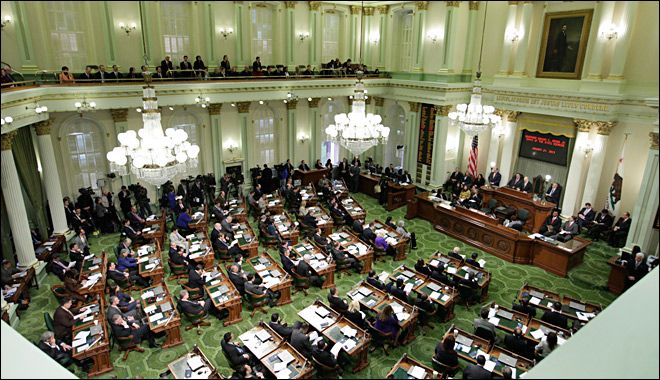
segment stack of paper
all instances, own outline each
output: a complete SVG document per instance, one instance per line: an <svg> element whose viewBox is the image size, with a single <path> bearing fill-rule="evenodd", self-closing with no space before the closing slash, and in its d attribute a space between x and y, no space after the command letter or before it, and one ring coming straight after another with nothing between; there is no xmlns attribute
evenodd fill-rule
<svg viewBox="0 0 660 380"><path fill-rule="evenodd" d="M349 326L344 326L340 331L346 336L350 338L356 336L357 332L358 331L354 329Z"/></svg>
<svg viewBox="0 0 660 380"><path fill-rule="evenodd" d="M543 331L540 328L539 330L535 330L530 332L530 335L535 338L534 339L538 340L542 339L545 335Z"/></svg>
<svg viewBox="0 0 660 380"><path fill-rule="evenodd" d="M414 378L418 379L422 379L426 378L426 371L424 368L417 366L413 366L407 371L408 375Z"/></svg>
<svg viewBox="0 0 660 380"><path fill-rule="evenodd" d="M488 360L484 365L484 369L489 370L487 371L492 372L494 369L496 365L496 362Z"/></svg>

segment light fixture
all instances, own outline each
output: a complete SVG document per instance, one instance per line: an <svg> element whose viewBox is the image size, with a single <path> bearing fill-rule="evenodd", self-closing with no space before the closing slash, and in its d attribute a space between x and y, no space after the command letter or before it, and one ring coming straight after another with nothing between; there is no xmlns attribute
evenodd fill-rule
<svg viewBox="0 0 660 380"><path fill-rule="evenodd" d="M483 49L486 16L487 14L488 3L486 1L484 21L482 29L482 36L479 61L473 88L469 104L458 104L455 111L449 113L448 116L453 125L458 125L468 136L472 137L487 130L491 127L498 124L501 118L494 113L495 109L493 106L481 104L481 65Z"/></svg>
<svg viewBox="0 0 660 380"><path fill-rule="evenodd" d="M131 23L130 26L125 24L122 22L120 22L119 25L120 28L125 31L127 36L130 36L130 33L135 30L136 30L136 25L135 23Z"/></svg>
<svg viewBox="0 0 660 380"><path fill-rule="evenodd" d="M497 123L493 128L493 129L494 134L499 138L497 139L501 139L505 136L506 132L506 129L501 123Z"/></svg>
<svg viewBox="0 0 660 380"><path fill-rule="evenodd" d="M264 103L261 99L259 102L260 105L263 105Z"/></svg>
<svg viewBox="0 0 660 380"><path fill-rule="evenodd" d="M496 163L495 161L491 161L490 164L490 168L492 169L496 167Z"/></svg>
<svg viewBox="0 0 660 380"><path fill-rule="evenodd" d="M582 150L584 153L586 158L586 156L587 156L594 151L594 147L591 141L590 140L586 140L588 141L585 141L583 147L582 145Z"/></svg>
<svg viewBox="0 0 660 380"><path fill-rule="evenodd" d="M229 35L233 34L233 29L231 28L219 28L218 31L218 33L222 35L226 40Z"/></svg>
<svg viewBox="0 0 660 380"><path fill-rule="evenodd" d="M309 140L309 136L308 136L304 134L300 134L298 137L298 141L299 140L301 144L303 144L307 141Z"/></svg>
<svg viewBox="0 0 660 380"><path fill-rule="evenodd" d="M287 94L287 98L282 101L285 103L287 103L291 101L295 101L294 102L298 100L298 96L291 92L288 92Z"/></svg>
<svg viewBox="0 0 660 380"><path fill-rule="evenodd" d="M310 37L310 34L307 32L299 32L298 34L298 38L299 38L301 42Z"/></svg>
<svg viewBox="0 0 660 380"><path fill-rule="evenodd" d="M174 107L170 106L167 108L171 111L174 111Z"/></svg>
<svg viewBox="0 0 660 380"><path fill-rule="evenodd" d="M512 43L514 43L521 38L521 33L515 28L508 28L505 34L505 38Z"/></svg>
<svg viewBox="0 0 660 380"><path fill-rule="evenodd" d="M210 99L209 97L205 97L201 94L195 98L195 104L201 107L202 108L207 108L210 104Z"/></svg>
<svg viewBox="0 0 660 380"><path fill-rule="evenodd" d="M10 125L13 123L13 119L11 116L8 116L0 118L0 124L4 126L5 125L9 126Z"/></svg>
<svg viewBox="0 0 660 380"><path fill-rule="evenodd" d="M34 106L30 107L31 106L26 106L26 110L30 109L34 109L37 114L42 114L40 113L48 112L48 108L45 106L41 106L37 103L35 103Z"/></svg>
<svg viewBox="0 0 660 380"><path fill-rule="evenodd" d="M313 100L311 99L313 98L309 97L307 98L308 102L311 102Z"/></svg>
<svg viewBox="0 0 660 380"><path fill-rule="evenodd" d="M88 103L84 97L82 102L75 102L74 105L76 108L81 118L83 113L88 112L95 111L96 109L96 103L93 101L89 102Z"/></svg>
<svg viewBox="0 0 660 380"><path fill-rule="evenodd" d="M1 29L5 29L3 28L12 22L12 17L8 15L7 15L3 17L1 24Z"/></svg>
<svg viewBox="0 0 660 380"><path fill-rule="evenodd" d="M378 44L380 37L378 33L372 33L370 36L369 40L371 43L372 44Z"/></svg>
<svg viewBox="0 0 660 380"><path fill-rule="evenodd" d="M618 29L616 25L616 24L611 23L601 30L600 35L601 38L609 40L616 39L618 38Z"/></svg>
<svg viewBox="0 0 660 380"><path fill-rule="evenodd" d="M107 153L106 157L110 162L110 170L123 176L128 174L128 166L138 179L158 187L178 174L187 173L198 166L199 146L190 143L186 132L182 129L167 128L164 132L161 123L161 116L157 101L155 90L151 85L151 77L146 76L146 84L143 88L143 108L142 117L144 127L137 132L130 130L116 135L120 145Z"/></svg>
<svg viewBox="0 0 660 380"><path fill-rule="evenodd" d="M546 182L550 182L550 181L552 178L552 176L548 174L545 175L545 180Z"/></svg>
<svg viewBox="0 0 660 380"><path fill-rule="evenodd" d="M437 33L432 33L434 32L427 34L427 38L434 44L439 43L440 37Z"/></svg>
<svg viewBox="0 0 660 380"><path fill-rule="evenodd" d="M231 153L233 153L238 150L238 146L232 141L226 145L225 149Z"/></svg>
<svg viewBox="0 0 660 380"><path fill-rule="evenodd" d="M354 90L350 114L342 113L334 116L335 123L328 126L325 131L329 139L339 144L357 156L369 149L379 144L386 144L391 129L381 124L382 119L380 115L376 114L366 113L365 94L366 92L362 78L364 74L361 69L356 72L357 81ZM361 41L364 34L364 20L361 20ZM362 43L360 46L360 67L362 67ZM364 17L364 2L362 2L362 8L361 17Z"/></svg>
<svg viewBox="0 0 660 380"><path fill-rule="evenodd" d="M232 107L236 107L236 104L235 103L231 103L231 104Z"/></svg>

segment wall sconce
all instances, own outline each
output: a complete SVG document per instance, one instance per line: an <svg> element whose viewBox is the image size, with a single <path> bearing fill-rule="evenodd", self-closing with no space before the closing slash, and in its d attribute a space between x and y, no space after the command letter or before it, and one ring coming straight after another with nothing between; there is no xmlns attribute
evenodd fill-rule
<svg viewBox="0 0 660 380"><path fill-rule="evenodd" d="M226 40L229 35L233 34L233 29L231 28L220 28L219 30L218 28L218 33L222 35Z"/></svg>
<svg viewBox="0 0 660 380"><path fill-rule="evenodd" d="M2 20L1 25L1 29L5 29L3 28L12 22L12 17L8 15L6 15Z"/></svg>
<svg viewBox="0 0 660 380"><path fill-rule="evenodd" d="M495 161L491 161L489 165L490 165L491 170L495 168L496 167L496 163Z"/></svg>
<svg viewBox="0 0 660 380"><path fill-rule="evenodd" d="M505 38L513 44L514 43L521 38L521 34L519 30L515 28L509 28L505 34Z"/></svg>
<svg viewBox="0 0 660 380"><path fill-rule="evenodd" d="M301 144L303 144L307 141L309 140L309 136L305 135L306 134L302 134L298 136L298 140L299 140Z"/></svg>
<svg viewBox="0 0 660 380"><path fill-rule="evenodd" d="M201 94L195 98L195 104L200 106L203 108L207 108L210 104L210 97L205 97Z"/></svg>
<svg viewBox="0 0 660 380"><path fill-rule="evenodd" d="M80 117L82 117L84 112L96 111L96 105L95 101L87 102L85 98L84 98L82 102L75 102L74 105L76 107L76 111L79 113ZM137 111L141 113L141 110Z"/></svg>
<svg viewBox="0 0 660 380"><path fill-rule="evenodd" d="M433 44L439 43L440 37L437 33L429 33L428 35L427 33L427 38L430 39Z"/></svg>
<svg viewBox="0 0 660 380"><path fill-rule="evenodd" d="M552 179L551 175L547 174L546 176L545 174L545 182L550 182L551 178Z"/></svg>
<svg viewBox="0 0 660 380"><path fill-rule="evenodd" d="M585 157L587 156L594 151L594 147L591 141L587 140L582 147L582 149L585 155Z"/></svg>
<svg viewBox="0 0 660 380"><path fill-rule="evenodd" d="M34 107L26 106L26 110L30 109L34 109L37 114L42 114L40 113L48 112L48 108L45 106L41 106L37 103L33 106Z"/></svg>
<svg viewBox="0 0 660 380"><path fill-rule="evenodd" d="M610 24L601 30L603 31L600 32L600 36L603 40L604 39L610 40L619 38L618 37L618 29L616 25L612 23Z"/></svg>
<svg viewBox="0 0 660 380"><path fill-rule="evenodd" d="M226 145L225 149L231 153L233 153L238 150L238 146L234 145L236 144L232 142L230 142Z"/></svg>
<svg viewBox="0 0 660 380"><path fill-rule="evenodd" d="M298 38L299 38L301 42L310 37L310 34L307 32L299 32L298 34Z"/></svg>
<svg viewBox="0 0 660 380"><path fill-rule="evenodd" d="M0 118L0 123L3 127L5 125L9 126L13 123L13 119L11 116L8 116Z"/></svg>
<svg viewBox="0 0 660 380"><path fill-rule="evenodd" d="M373 35L372 33L369 39L369 40L371 43L372 44L378 44L380 37L378 33L374 33Z"/></svg>
<svg viewBox="0 0 660 380"><path fill-rule="evenodd" d="M290 101L294 101L294 102L298 100L298 96L291 92L288 92L287 94L287 98L282 101L286 104Z"/></svg>
<svg viewBox="0 0 660 380"><path fill-rule="evenodd" d="M131 23L130 26L125 24L122 21L120 24L119 22L119 27L126 32L127 36L130 36L130 34L132 31L136 30L136 25L135 23Z"/></svg>

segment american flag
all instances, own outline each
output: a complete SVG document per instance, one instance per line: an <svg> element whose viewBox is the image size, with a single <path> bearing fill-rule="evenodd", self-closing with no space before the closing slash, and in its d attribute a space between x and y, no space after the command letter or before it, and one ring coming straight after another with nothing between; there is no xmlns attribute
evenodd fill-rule
<svg viewBox="0 0 660 380"><path fill-rule="evenodd" d="M475 135L472 140L471 148L468 163L468 167L467 174L475 178L477 175L478 148L478 136Z"/></svg>

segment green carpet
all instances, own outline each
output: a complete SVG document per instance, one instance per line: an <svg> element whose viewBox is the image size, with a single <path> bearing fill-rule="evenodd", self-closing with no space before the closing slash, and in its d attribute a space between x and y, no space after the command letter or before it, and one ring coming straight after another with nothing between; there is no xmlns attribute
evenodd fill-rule
<svg viewBox="0 0 660 380"><path fill-rule="evenodd" d="M585 253L584 263L570 272L568 278L561 278L533 266L512 264L438 232L425 219L406 220L406 229L417 233L418 249L411 252L405 261L397 262L387 259L374 265L375 271L390 271L403 263L412 267L418 258L427 259L436 250L448 251L455 246L460 246L464 252L478 251L480 257L487 261L485 268L492 273L488 302L495 302L509 306L524 282L582 300L602 304L604 308L616 298L605 289L609 268L605 261L617 251L601 242L592 244ZM126 362L122 361L117 347L110 352L114 370L99 377L129 378L138 375L153 379L167 369L167 364L187 352L196 343L224 376L229 376L231 371L220 347L220 340L225 332L230 331L236 336L254 326L261 320L268 321L271 312L278 311L290 326L297 318L297 312L318 298L326 300L327 291L312 287L306 296L300 293L292 296L293 302L287 306L272 308L268 314L257 313L252 320L245 309L242 314L243 322L223 328L222 322L213 317L209 318L212 325L203 329L204 333L199 337L194 330L186 332L183 327L187 325L187 321L183 321L181 330L185 344L169 349L150 349L146 343L141 346L145 348L145 353L131 352ZM391 350L387 357L380 349L369 355L370 366L357 374L345 370L343 378L383 378L404 352L430 366L435 344L452 322L465 330L472 331L472 323L481 305L469 307L455 305L455 319L443 324L435 323L435 328L425 335L419 334L414 342ZM32 301L29 308L21 317L18 332L31 341L35 341L45 329L43 317L43 311L54 312L58 302L49 290L50 285L61 282L50 273L39 291L32 289ZM389 213L377 204L376 200L363 194L354 194L355 198L367 209L367 221L377 219L384 221L389 214L396 220L403 219L406 208L404 207ZM118 243L117 233L90 239L92 252L104 250L112 253L112 246ZM354 273L334 279L342 295L362 278ZM73 365L70 369L79 377L86 378L86 374ZM169 290L175 294L180 290L174 282L168 282ZM274 250L274 259L279 263L279 258ZM166 278L169 270L166 264ZM134 297L139 297L136 291Z"/></svg>

